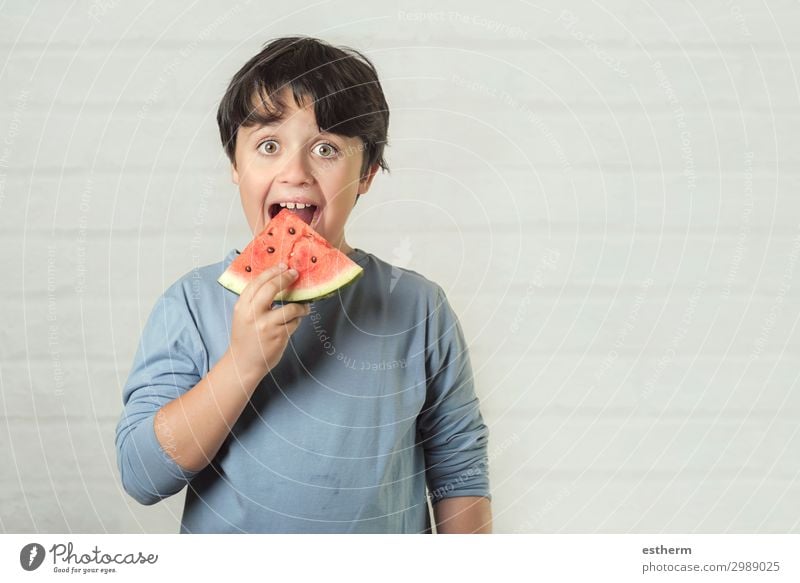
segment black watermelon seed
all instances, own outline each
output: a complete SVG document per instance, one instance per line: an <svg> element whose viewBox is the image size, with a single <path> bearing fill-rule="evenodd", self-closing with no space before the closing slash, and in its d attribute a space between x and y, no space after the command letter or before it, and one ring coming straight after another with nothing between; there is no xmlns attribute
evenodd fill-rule
<svg viewBox="0 0 800 583"><path fill-rule="evenodd" d="M271 246L267 248L268 253L272 253L276 250Z"/></svg>
<svg viewBox="0 0 800 583"><path fill-rule="evenodd" d="M312 256L311 258L311 262L314 263L316 263L317 259L315 256Z"/></svg>
<svg viewBox="0 0 800 583"><path fill-rule="evenodd" d="M247 272L251 272L251 268L249 265L245 267L245 271Z"/></svg>
<svg viewBox="0 0 800 583"><path fill-rule="evenodd" d="M293 235L295 234L295 229L292 227L289 228L289 233Z"/></svg>

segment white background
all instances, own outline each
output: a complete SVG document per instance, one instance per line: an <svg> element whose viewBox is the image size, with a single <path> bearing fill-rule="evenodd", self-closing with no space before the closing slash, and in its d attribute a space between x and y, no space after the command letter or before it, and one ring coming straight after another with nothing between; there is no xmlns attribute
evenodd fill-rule
<svg viewBox="0 0 800 583"><path fill-rule="evenodd" d="M800 4L787 1L638 2L441 2L434 8L411 2L109 2L16 2L0 5L0 375L0 532L177 532L184 494L146 508L123 493L117 474L113 432L122 407L121 392L143 324L160 292L193 267L219 261L232 247L243 248L250 238L215 124L216 108L231 76L272 37L306 33L362 50L376 63L391 110L389 165L351 215L347 242L442 284L464 324L489 438L495 532L799 532L800 526L798 348L799 150L798 81Z"/></svg>

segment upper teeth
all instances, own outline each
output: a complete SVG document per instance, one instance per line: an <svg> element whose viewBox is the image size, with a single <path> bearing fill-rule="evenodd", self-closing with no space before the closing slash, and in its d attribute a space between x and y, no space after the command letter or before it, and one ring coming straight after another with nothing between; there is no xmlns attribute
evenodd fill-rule
<svg viewBox="0 0 800 583"><path fill-rule="evenodd" d="M284 202L280 202L279 204L282 208L297 209L303 209L314 205L302 203Z"/></svg>

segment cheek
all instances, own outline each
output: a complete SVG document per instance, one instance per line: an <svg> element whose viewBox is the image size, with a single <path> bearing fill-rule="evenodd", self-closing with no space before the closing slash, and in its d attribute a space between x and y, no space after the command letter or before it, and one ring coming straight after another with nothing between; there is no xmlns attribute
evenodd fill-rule
<svg viewBox="0 0 800 583"><path fill-rule="evenodd" d="M240 182L240 194L242 206L248 216L251 223L260 221L262 223L267 212L266 208L267 196L268 190L263 181L244 180Z"/></svg>
<svg viewBox="0 0 800 583"><path fill-rule="evenodd" d="M326 178L326 184L331 195L336 197L336 202L339 203L352 195L358 189L358 169L354 169L349 167L344 167L329 174Z"/></svg>
<svg viewBox="0 0 800 583"><path fill-rule="evenodd" d="M243 188L249 197L253 200L263 201L266 197L272 180L266 176L261 176L251 172L243 183Z"/></svg>

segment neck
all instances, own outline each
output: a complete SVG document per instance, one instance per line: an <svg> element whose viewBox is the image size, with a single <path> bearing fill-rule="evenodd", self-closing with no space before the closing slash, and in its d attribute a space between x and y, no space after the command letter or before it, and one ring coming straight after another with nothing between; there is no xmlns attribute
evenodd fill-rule
<svg viewBox="0 0 800 583"><path fill-rule="evenodd" d="M335 248L346 255L350 253L353 249L348 245L343 234L341 240L335 243L331 241L328 242Z"/></svg>

